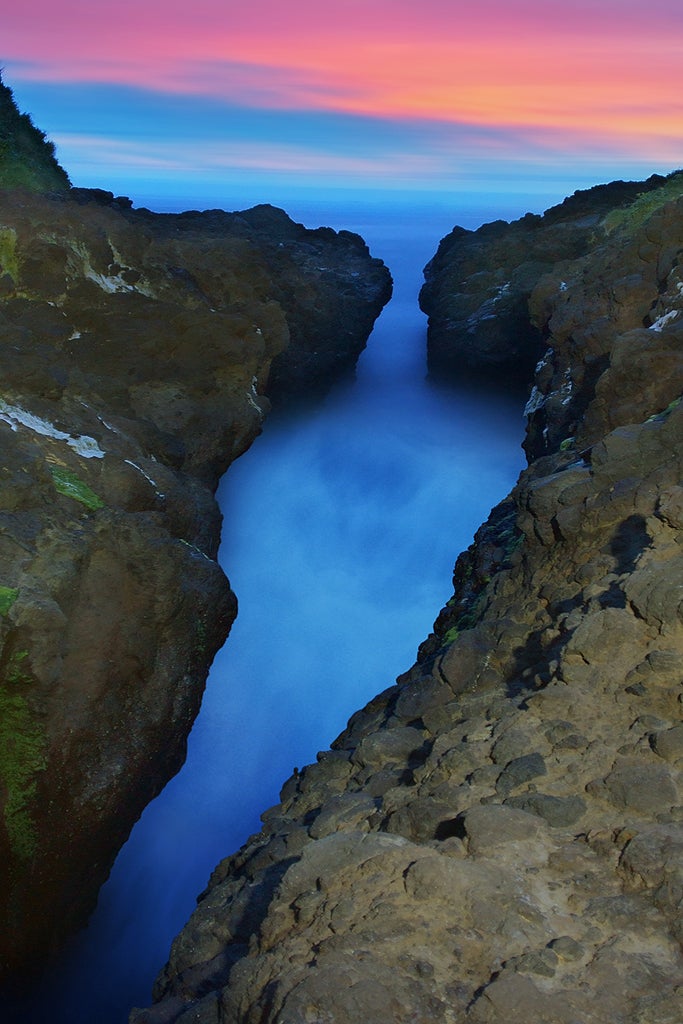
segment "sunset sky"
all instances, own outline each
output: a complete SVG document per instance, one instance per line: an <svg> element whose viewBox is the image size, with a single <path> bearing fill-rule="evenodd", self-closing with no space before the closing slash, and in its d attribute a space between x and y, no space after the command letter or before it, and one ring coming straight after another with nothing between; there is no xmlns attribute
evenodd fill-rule
<svg viewBox="0 0 683 1024"><path fill-rule="evenodd" d="M116 0L25 0L3 10L0 64L20 106L57 143L58 155L75 184L108 188L142 202L182 195L228 206L260 201L285 202L289 194L335 189L475 197L487 192L558 199L577 188L616 178L637 178L683 166L683 7L679 0L342 0L330 5L317 0Z"/></svg>

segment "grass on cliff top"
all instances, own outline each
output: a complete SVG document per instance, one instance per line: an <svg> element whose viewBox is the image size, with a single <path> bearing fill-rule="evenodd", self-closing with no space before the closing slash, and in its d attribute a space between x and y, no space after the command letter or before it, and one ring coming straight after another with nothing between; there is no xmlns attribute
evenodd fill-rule
<svg viewBox="0 0 683 1024"><path fill-rule="evenodd" d="M34 125L29 114L21 113L18 109L11 89L4 83L0 71L0 188L23 188L42 192L66 191L71 187L68 176L56 159L54 145L41 130Z"/></svg>
<svg viewBox="0 0 683 1024"><path fill-rule="evenodd" d="M643 224L656 210L668 202L675 200L683 196L683 171L678 171L673 173L661 187L653 190L641 193L638 197L630 206L613 210L606 215L602 223L605 230L608 234L625 224L632 228L636 228Z"/></svg>

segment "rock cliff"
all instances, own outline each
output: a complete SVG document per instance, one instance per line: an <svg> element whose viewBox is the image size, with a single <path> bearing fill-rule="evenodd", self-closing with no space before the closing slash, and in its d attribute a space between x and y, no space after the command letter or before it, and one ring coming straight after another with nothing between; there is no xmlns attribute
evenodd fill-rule
<svg viewBox="0 0 683 1024"><path fill-rule="evenodd" d="M2 188L0 192L0 433L3 454L0 476L0 970L4 978L31 970L85 919L120 847L145 805L180 766L214 652L224 641L236 612L236 600L216 560L221 517L213 496L219 477L259 432L270 401L321 390L352 367L392 286L388 272L356 235L324 229L308 231L274 208L158 216L106 193L65 188L51 194Z"/></svg>
<svg viewBox="0 0 683 1024"><path fill-rule="evenodd" d="M430 373L437 378L462 378L464 374L527 384L545 347L543 333L528 311L529 298L538 280L565 260L571 261L594 249L603 217L666 185L666 179L656 174L645 182L614 182L578 192L541 216L530 214L511 224L497 220L473 232L457 227L442 240L434 257L425 269L425 283L420 295L420 306L428 316L428 360Z"/></svg>
<svg viewBox="0 0 683 1024"><path fill-rule="evenodd" d="M672 1024L683 1019L681 768L683 764L681 685L683 658L683 486L683 175L579 193L544 217L452 234L429 269L424 301L445 347L458 344L458 355L435 359L443 366L465 363L488 374L494 360L536 365L527 413L529 466L454 566L454 591L410 670L354 716L331 749L285 783L279 804L264 813L262 831L217 867L156 984L154 1007L132 1012L134 1024L302 1024L315 1022L393 1024L576 1024Z"/></svg>

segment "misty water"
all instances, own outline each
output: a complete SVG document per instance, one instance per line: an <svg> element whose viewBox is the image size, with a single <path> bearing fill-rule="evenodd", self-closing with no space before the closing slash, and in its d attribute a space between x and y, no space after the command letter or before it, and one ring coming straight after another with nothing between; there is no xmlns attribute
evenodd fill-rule
<svg viewBox="0 0 683 1024"><path fill-rule="evenodd" d="M88 929L80 934L40 990L15 1010L17 1020L69 1024L125 1024L130 1006L149 1004L153 979L166 960L170 942L187 919L215 864L260 828L259 814L277 801L282 782L335 739L351 714L413 664L417 649L450 594L452 565L492 506L508 492L522 467L523 398L434 386L426 380L426 322L417 305L422 269L454 222L475 226L487 217L435 209L430 216L395 216L389 207L383 212L293 210L293 216L312 226L323 223L358 230L393 271L395 296L378 321L353 382L342 385L316 407L272 415L251 450L228 471L218 493L225 519L220 559L239 600L239 614L227 643L214 662L200 716L190 736L186 766L146 810L118 858Z"/></svg>

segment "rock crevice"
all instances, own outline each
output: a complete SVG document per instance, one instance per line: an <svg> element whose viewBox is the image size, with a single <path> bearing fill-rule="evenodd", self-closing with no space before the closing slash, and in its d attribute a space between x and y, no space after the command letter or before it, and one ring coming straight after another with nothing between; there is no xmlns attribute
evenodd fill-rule
<svg viewBox="0 0 683 1024"><path fill-rule="evenodd" d="M278 805L263 813L263 830L217 867L156 984L154 1006L131 1014L135 1024L194 1020L210 1024L293 1024L305 1021L506 1024L575 1024L576 1020L669 1024L683 1017L681 941L682 659L681 549L683 444L680 254L683 250L683 177L617 184L578 194L543 217L451 234L428 269L424 301L443 350L431 363L433 372L517 365L533 375L526 446L530 466L455 564L453 593L410 670L356 714L331 749L284 784Z"/></svg>

